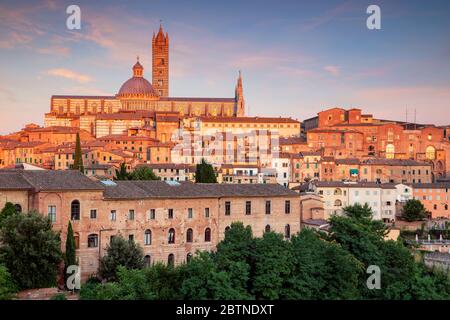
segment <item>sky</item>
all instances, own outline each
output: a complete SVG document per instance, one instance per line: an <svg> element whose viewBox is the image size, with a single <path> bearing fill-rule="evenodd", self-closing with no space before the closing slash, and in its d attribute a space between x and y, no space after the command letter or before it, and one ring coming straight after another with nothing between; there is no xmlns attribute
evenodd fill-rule
<svg viewBox="0 0 450 320"><path fill-rule="evenodd" d="M238 71L242 70L247 113L251 116L285 116L301 120L315 116L320 111L331 107L358 108L379 118L405 120L407 108L411 122L415 110L418 123L450 124L450 0L365 1L361 0L282 1L278 0L202 1L198 0L96 1L46 1L0 0L0 134L18 131L28 123L43 124L44 114L49 111L51 95L62 94L85 95L114 95L131 75L131 68L138 55L144 67L144 77L151 81L151 40L153 32L157 32L161 21L170 39L170 96L211 97L233 97ZM66 8L73 3L81 8L81 30L69 30L66 26ZM373 3L381 8L381 30L368 30L366 8Z"/></svg>

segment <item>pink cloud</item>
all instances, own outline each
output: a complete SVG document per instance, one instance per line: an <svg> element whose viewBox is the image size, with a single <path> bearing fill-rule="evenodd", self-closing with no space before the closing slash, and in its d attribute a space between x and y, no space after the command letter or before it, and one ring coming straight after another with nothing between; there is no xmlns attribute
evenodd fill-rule
<svg viewBox="0 0 450 320"><path fill-rule="evenodd" d="M68 79L73 80L80 83L85 83L92 82L93 80L90 76L78 73L69 69L62 68L58 68L56 69L51 69L47 71L46 70L46 74L51 76L60 77Z"/></svg>
<svg viewBox="0 0 450 320"><path fill-rule="evenodd" d="M323 67L323 70L334 76L339 76L340 74L340 68L337 66L332 65L328 65Z"/></svg>

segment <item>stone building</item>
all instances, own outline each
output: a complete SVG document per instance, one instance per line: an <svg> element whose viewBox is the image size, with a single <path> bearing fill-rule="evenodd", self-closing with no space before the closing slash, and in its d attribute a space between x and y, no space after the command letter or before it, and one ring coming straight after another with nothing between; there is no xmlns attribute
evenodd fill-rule
<svg viewBox="0 0 450 320"><path fill-rule="evenodd" d="M96 182L91 180L77 171L46 171L0 170L0 207L11 201L21 212L36 210L50 219L56 232L61 231L62 247L63 251L68 223L72 222L83 280L97 271L100 257L104 256L106 247L113 237L119 235L137 242L143 247L147 263L161 262L178 264L184 262L198 250L214 250L217 243L223 239L226 229L234 222L239 221L252 227L255 236L260 236L265 232L270 230L282 233L286 239L300 230L300 194L276 184L198 184L187 182L165 181L138 181Z"/></svg>

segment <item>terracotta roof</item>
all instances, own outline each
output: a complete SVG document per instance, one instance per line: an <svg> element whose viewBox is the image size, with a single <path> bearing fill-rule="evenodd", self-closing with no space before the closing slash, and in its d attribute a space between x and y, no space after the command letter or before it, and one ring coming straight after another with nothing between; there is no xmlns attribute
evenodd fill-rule
<svg viewBox="0 0 450 320"><path fill-rule="evenodd" d="M417 160L403 159L396 159L376 158L370 158L372 159L363 160L359 163L362 165L376 165L397 166L431 166L431 164L430 163L415 161Z"/></svg>
<svg viewBox="0 0 450 320"><path fill-rule="evenodd" d="M356 165L360 163L360 160L356 158L347 158L343 159L335 159L335 162L338 166L339 164L350 165Z"/></svg>
<svg viewBox="0 0 450 320"><path fill-rule="evenodd" d="M450 189L450 181L446 182L442 182L428 183L422 183L412 184L413 188L418 189Z"/></svg>
<svg viewBox="0 0 450 320"><path fill-rule="evenodd" d="M160 97L159 101L164 101L185 102L234 102L237 100L234 98L218 98L198 97Z"/></svg>
<svg viewBox="0 0 450 320"><path fill-rule="evenodd" d="M300 122L291 118L273 117L213 117L209 116L207 117L203 116L198 118L204 122L212 122L243 123L247 123L245 122L254 123L291 123L300 124Z"/></svg>
<svg viewBox="0 0 450 320"><path fill-rule="evenodd" d="M304 138L298 137L280 137L279 140L279 144L282 145L286 145L301 144L306 145L307 143L307 142Z"/></svg>
<svg viewBox="0 0 450 320"><path fill-rule="evenodd" d="M170 184L163 181L116 181L114 186L105 186L104 198L109 199L134 199L157 198L207 198L230 197L242 197L294 196L298 197L298 193L288 189L278 184L198 184L187 182L182 182Z"/></svg>
<svg viewBox="0 0 450 320"><path fill-rule="evenodd" d="M6 171L0 170L0 189L7 190L16 190L20 189L27 190L34 190L35 192L44 191L55 191L59 190L63 191L76 190L101 190L104 188L101 184L94 182L76 170L55 171L49 170L14 170Z"/></svg>
<svg viewBox="0 0 450 320"><path fill-rule="evenodd" d="M392 183L386 183L382 184L374 182L352 182L332 181L314 181L313 183L320 188L326 187L353 188L374 188L391 189L395 189L396 184Z"/></svg>
<svg viewBox="0 0 450 320"><path fill-rule="evenodd" d="M167 163L160 163L156 164L141 164L137 165L137 168L142 167L147 167L151 169L188 169L189 167L189 165L185 164Z"/></svg>

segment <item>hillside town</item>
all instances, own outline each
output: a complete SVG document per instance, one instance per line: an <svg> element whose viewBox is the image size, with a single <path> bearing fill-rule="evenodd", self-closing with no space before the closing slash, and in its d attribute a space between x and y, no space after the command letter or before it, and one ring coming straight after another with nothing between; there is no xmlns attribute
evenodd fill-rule
<svg viewBox="0 0 450 320"><path fill-rule="evenodd" d="M106 254L107 245L117 234L142 245L146 264L157 262L177 265L189 260L197 250L212 251L225 236L232 223L238 221L251 228L255 237L271 231L283 234L286 240L304 228L327 232L331 216L344 214L345 208L358 204L371 206L374 220L382 221L389 229L388 237L397 238L401 230L417 231L424 224L431 229L450 221L450 126L439 126L403 119L385 119L382 114L367 114L363 108L324 106L322 111L308 119L281 117L249 116L246 109L244 74L239 70L233 95L226 97L171 97L169 65L169 36L161 26L152 38L152 66L143 66L138 57L130 57L131 77L118 87L117 94L109 96L69 95L58 93L50 97L50 108L43 118L43 126L31 123L17 131L0 137L0 208L11 202L18 212L37 211L48 216L54 229L61 232L61 244L65 243L69 222L73 230L77 256L81 270L81 277L84 282L99 269L99 260ZM427 214L421 221L411 222L402 218L404 205L414 199L422 202ZM448 239L415 238L410 239L425 250L450 253ZM130 173L140 169L150 169L159 180L145 181L116 179L121 170ZM217 183L196 183L198 164L203 161L212 166ZM81 164L76 158L81 155Z"/></svg>

